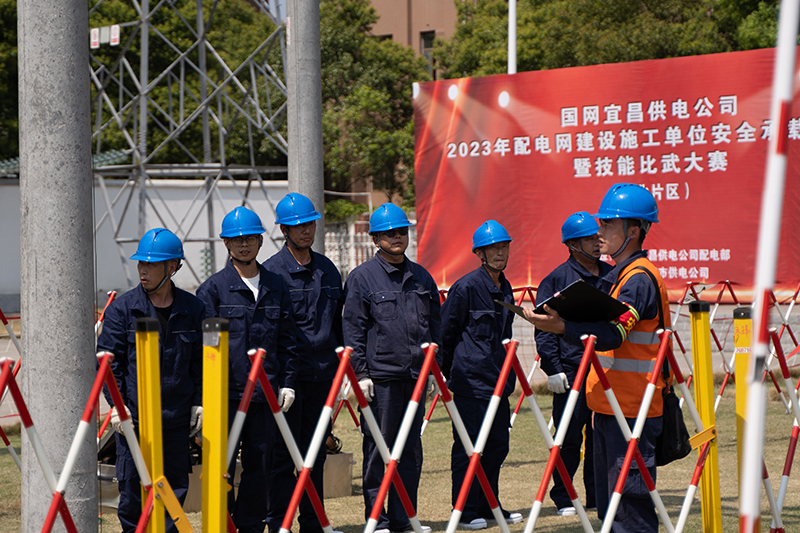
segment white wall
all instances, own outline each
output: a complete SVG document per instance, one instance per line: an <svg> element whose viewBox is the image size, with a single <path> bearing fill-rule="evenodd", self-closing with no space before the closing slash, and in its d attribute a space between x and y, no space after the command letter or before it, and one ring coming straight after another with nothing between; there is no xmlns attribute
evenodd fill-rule
<svg viewBox="0 0 800 533"><path fill-rule="evenodd" d="M104 304L108 290L126 291L130 288L129 275L134 286L138 283L136 262L128 259L135 251L139 237L138 226L140 191L138 187L125 186L127 180L107 180L105 184L106 196L96 180L94 190L95 226L100 225L97 231L95 247L97 299L100 305ZM144 214L145 230L157 227L165 227L175 232L184 242L186 263L174 278L179 287L192 291L202 282L201 252L205 243L192 241L208 236L208 220L202 201L205 193L202 180L154 180L154 190L148 188L149 201ZM6 313L16 313L19 309L20 277L20 226L19 183L18 179L0 179L0 307ZM263 262L282 246L280 231L274 225L274 207L288 191L287 181L264 181L264 190L257 182L253 182L248 198L247 206L259 214L267 231L258 260ZM228 180L218 182L213 198L214 217L213 236L218 236L222 219L227 212L240 205L246 182L233 183ZM227 255L221 240L215 244L216 262L212 271L221 269ZM114 239L113 225L118 227L117 235L131 241L118 246ZM107 214L107 204L112 204L113 224ZM276 244L270 237L280 239Z"/></svg>

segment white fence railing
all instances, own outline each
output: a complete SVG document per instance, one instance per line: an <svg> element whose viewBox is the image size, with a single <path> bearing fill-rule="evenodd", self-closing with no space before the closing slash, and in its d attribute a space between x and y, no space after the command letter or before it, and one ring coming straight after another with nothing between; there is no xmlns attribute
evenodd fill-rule
<svg viewBox="0 0 800 533"><path fill-rule="evenodd" d="M374 255L376 247L369 233L361 228L366 228L366 224L357 222L348 222L346 223L327 223L325 237L325 254L339 269L343 279L357 266L370 258ZM416 226L411 226L409 234L409 244L406 254L409 259L416 261L417 252L416 243Z"/></svg>

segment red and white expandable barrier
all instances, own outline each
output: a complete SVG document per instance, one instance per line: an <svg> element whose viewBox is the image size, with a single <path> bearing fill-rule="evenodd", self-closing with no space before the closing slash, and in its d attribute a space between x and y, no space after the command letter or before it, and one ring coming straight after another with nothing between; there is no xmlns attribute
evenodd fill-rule
<svg viewBox="0 0 800 533"><path fill-rule="evenodd" d="M507 352L499 377L488 406L477 439L473 447L462 421L454 404L448 410L455 421L457 416L461 428L457 430L466 452L470 457L469 464L452 513L447 528L447 533L454 533L461 518L471 486L473 478L480 468L481 484L494 517L501 529L505 533L509 531L499 503L490 487L480 464L480 458L485 448L498 409L501 401L503 392L516 356L517 341L507 339L503 341Z"/></svg>
<svg viewBox="0 0 800 533"><path fill-rule="evenodd" d="M57 486L57 479L46 455L42 441L36 430L12 372L13 361L7 357L0 361L0 391L4 391L7 386L19 412L22 424L25 429L46 481L50 490L55 494ZM61 515L68 533L78 533L66 503L62 500L56 509Z"/></svg>
<svg viewBox="0 0 800 533"><path fill-rule="evenodd" d="M20 471L22 470L21 464L20 460L5 433L0 426L0 437L3 441L9 453Z"/></svg>
<svg viewBox="0 0 800 533"><path fill-rule="evenodd" d="M413 528L416 533L422 533L421 525L397 470L397 464L402 454L421 399L427 384L427 377L435 360L435 355L438 349L438 345L425 343L422 347L426 354L412 397L407 407L390 454L379 428L369 423L374 439L379 448L382 457L386 465L386 470L380 488L364 531L366 533L374 533L390 486L394 484ZM359 399L359 403L364 413L364 406L360 404L363 393ZM356 382L351 376L351 381ZM362 391L358 390L357 394Z"/></svg>
<svg viewBox="0 0 800 533"><path fill-rule="evenodd" d="M281 528L281 533L286 533L290 531L295 512L304 492L307 493L324 533L334 533L325 513L323 505L309 476L325 434L332 410L332 406L341 383L343 372L341 368L337 372L334 382L309 447L304 462L295 441L288 424L261 363L264 353L264 349L259 349L253 357L253 364L257 378L263 389L269 405L277 424L298 471L298 480L283 522ZM320 430L320 424L324 421L324 426ZM229 518L229 529L232 524ZM250 379L246 387L250 387ZM232 455L229 451L229 460ZM350 349L347 353L348 360ZM251 369L251 376L254 371Z"/></svg>
<svg viewBox="0 0 800 533"><path fill-rule="evenodd" d="M585 532L594 532L583 506L575 490L571 479L560 456L560 449L566 435L566 431L579 397L581 388L593 354L596 340L595 336L583 336L584 353L566 403L563 415L554 440L551 435L549 426L546 422L530 387L527 381L523 383L523 394L527 400L550 452L543 477L541 482L525 529L525 533L531 533L534 529L543 505L544 498L555 468L557 468L572 503L575 508ZM521 382L523 374L520 363L515 360L515 369Z"/></svg>
<svg viewBox="0 0 800 533"><path fill-rule="evenodd" d="M356 428L360 428L360 423L354 410L347 397L352 386L350 382L345 377L345 384L340 390L339 401L336 409L333 415L332 424L335 424L341 409L345 404L347 407L350 415L355 424Z"/></svg>

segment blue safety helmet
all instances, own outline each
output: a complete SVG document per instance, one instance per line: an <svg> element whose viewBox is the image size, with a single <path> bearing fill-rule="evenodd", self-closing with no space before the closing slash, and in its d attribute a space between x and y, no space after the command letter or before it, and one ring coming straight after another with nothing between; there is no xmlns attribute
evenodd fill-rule
<svg viewBox="0 0 800 533"><path fill-rule="evenodd" d="M481 225L473 234L473 244L472 251L474 252L476 249L496 243L503 242L511 242L512 240L505 228L495 220L488 220Z"/></svg>
<svg viewBox="0 0 800 533"><path fill-rule="evenodd" d="M384 203L374 211L370 218L370 222L369 233L372 234L403 227L408 227L412 225L405 213L401 208L391 203Z"/></svg>
<svg viewBox="0 0 800 533"><path fill-rule="evenodd" d="M163 228L155 228L146 232L139 242L137 251L129 259L147 262L160 262L170 260L177 260L184 259L183 247L181 241L175 234L168 230Z"/></svg>
<svg viewBox="0 0 800 533"><path fill-rule="evenodd" d="M572 239L587 237L597 234L599 229L599 225L592 215L585 211L574 213L568 217L561 227L561 233L562 243Z"/></svg>
<svg viewBox="0 0 800 533"><path fill-rule="evenodd" d="M275 224L280 224L292 226L299 225L320 219L321 215L315 208L311 200L305 196L298 193L289 193L281 200L276 207L276 217Z"/></svg>
<svg viewBox="0 0 800 533"><path fill-rule="evenodd" d="M651 223L658 223L658 207L652 194L645 188L637 184L619 183L612 186L603 198L598 213L594 216L600 219L628 218L641 220Z"/></svg>
<svg viewBox="0 0 800 533"><path fill-rule="evenodd" d="M222 222L222 231L219 237L226 238L230 238L248 235L264 234L265 230L259 217L256 213L240 205L228 213L224 218Z"/></svg>

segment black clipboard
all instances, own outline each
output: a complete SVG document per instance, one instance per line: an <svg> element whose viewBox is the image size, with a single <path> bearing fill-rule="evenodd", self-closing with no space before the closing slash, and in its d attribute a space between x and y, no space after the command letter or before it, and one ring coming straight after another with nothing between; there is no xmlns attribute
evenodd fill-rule
<svg viewBox="0 0 800 533"><path fill-rule="evenodd" d="M602 322L615 320L621 315L628 311L628 306L582 280L577 280L535 308L535 312L539 314L546 314L543 307L546 304L558 312L562 319L573 322Z"/></svg>

